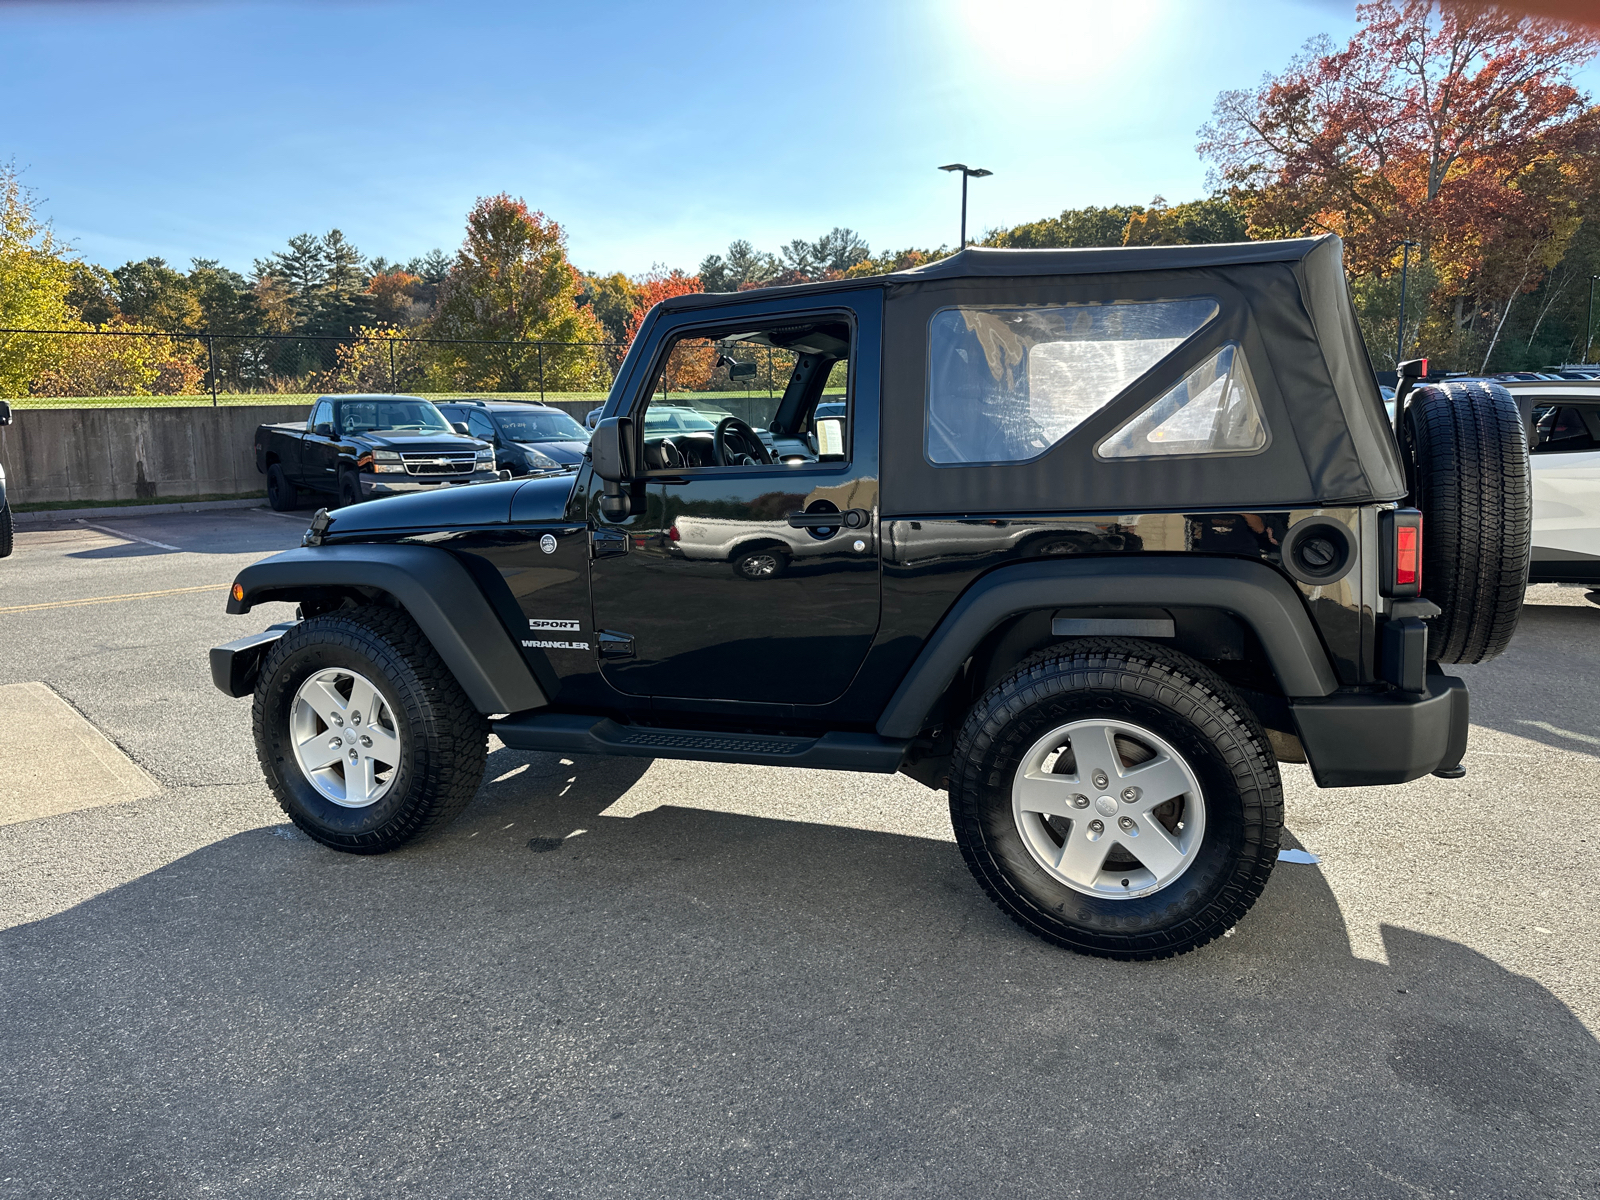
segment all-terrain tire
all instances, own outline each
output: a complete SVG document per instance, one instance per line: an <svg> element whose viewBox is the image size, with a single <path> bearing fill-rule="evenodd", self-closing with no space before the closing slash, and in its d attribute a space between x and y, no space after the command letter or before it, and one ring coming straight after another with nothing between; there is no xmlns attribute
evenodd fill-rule
<svg viewBox="0 0 1600 1200"><path fill-rule="evenodd" d="M1191 658L1170 649L1131 639L1084 639L1034 656L988 691L972 708L956 741L949 772L949 797L956 838L969 868L994 902L1024 929L1076 952L1122 960L1164 959L1207 944L1237 923L1260 895L1275 864L1282 825L1282 784L1265 732L1253 714L1220 678ZM1190 766L1201 793L1184 801L1204 805L1202 830L1189 865L1161 889L1139 897L1086 893L1060 881L1034 857L1013 807L1013 783L1024 757L1054 730L1077 721L1109 721L1141 728L1167 742ZM1083 818L1095 818L1096 808L1085 808Z"/></svg>
<svg viewBox="0 0 1600 1200"><path fill-rule="evenodd" d="M303 620L275 643L261 668L252 710L257 755L273 794L291 821L315 840L348 853L375 854L390 851L447 824L471 801L481 781L487 754L487 724L409 615L398 609L365 606ZM327 798L307 777L293 749L290 718L298 689L313 674L342 667L374 683L393 715L402 750L387 791L370 807L343 807Z"/></svg>
<svg viewBox="0 0 1600 1200"><path fill-rule="evenodd" d="M0 558L11 556L14 546L14 517L8 503L0 507Z"/></svg>
<svg viewBox="0 0 1600 1200"><path fill-rule="evenodd" d="M291 511L298 507L299 500L296 488L278 463L274 463L269 466L267 474L267 495L270 507L275 511L282 512Z"/></svg>
<svg viewBox="0 0 1600 1200"><path fill-rule="evenodd" d="M1516 403L1504 388L1488 382L1427 384L1412 392L1406 407L1408 481L1413 505L1423 513L1422 595L1440 606L1442 614L1430 621L1428 655L1444 663L1480 663L1505 651L1515 631L1523 604L1532 542L1532 489L1526 433Z"/></svg>

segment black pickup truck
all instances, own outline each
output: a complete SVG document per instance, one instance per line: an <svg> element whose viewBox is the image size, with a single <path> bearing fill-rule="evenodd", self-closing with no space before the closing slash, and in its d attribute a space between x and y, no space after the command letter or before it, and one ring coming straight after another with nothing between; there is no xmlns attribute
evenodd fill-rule
<svg viewBox="0 0 1600 1200"><path fill-rule="evenodd" d="M1171 956L1216 939L1251 908L1277 859L1284 807L1278 762L1305 762L1322 788L1358 787L1461 774L1469 727L1467 689L1440 664L1485 661L1507 646L1520 611L1529 547L1528 451L1522 413L1494 384L1404 385L1397 426L1389 422L1351 306L1336 237L1234 245L1058 251L966 250L933 265L889 276L666 300L648 315L618 375L581 470L316 515L301 548L246 567L232 585L230 613L277 600L299 604L298 619L211 651L216 686L252 702L258 757L280 805L309 836L348 853L387 852L448 821L478 789L490 730L511 748L906 774L947 794L957 840L978 883L1023 927L1073 950L1128 960ZM649 417L692 377L712 389L754 361L775 364L771 401L749 397L711 430L673 430ZM785 571L738 573L709 553L681 553L684 524L697 545L744 553L763 529L776 556L807 540Z"/></svg>
<svg viewBox="0 0 1600 1200"><path fill-rule="evenodd" d="M299 490L330 494L341 507L371 498L438 489L443 486L498 480L493 447L453 426L433 403L418 396L351 394L319 397L306 422L261 425L255 435L256 468L267 476L268 501L276 511L289 511L300 505Z"/></svg>

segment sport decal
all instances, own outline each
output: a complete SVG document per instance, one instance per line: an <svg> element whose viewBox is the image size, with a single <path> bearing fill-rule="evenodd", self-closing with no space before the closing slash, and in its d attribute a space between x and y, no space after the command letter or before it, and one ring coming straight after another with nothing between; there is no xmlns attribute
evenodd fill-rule
<svg viewBox="0 0 1600 1200"><path fill-rule="evenodd" d="M563 632L578 632L581 627L580 622L575 620L559 620L529 619L528 624L530 630L554 631Z"/></svg>

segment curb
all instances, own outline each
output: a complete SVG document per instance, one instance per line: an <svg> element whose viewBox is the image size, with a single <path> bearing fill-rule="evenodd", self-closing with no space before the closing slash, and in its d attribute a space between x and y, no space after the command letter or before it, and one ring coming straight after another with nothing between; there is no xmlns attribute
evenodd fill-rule
<svg viewBox="0 0 1600 1200"><path fill-rule="evenodd" d="M267 501L261 497L244 499L101 507L90 507L22 512L13 512L14 522L19 526L29 524L41 524L78 519L109 519L154 516L171 513L187 513L244 509L264 507Z"/></svg>

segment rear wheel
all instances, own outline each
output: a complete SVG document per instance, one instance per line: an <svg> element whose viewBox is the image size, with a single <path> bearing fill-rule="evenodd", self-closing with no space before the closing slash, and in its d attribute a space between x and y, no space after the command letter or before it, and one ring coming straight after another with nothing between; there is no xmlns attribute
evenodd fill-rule
<svg viewBox="0 0 1600 1200"><path fill-rule="evenodd" d="M303 621L275 643L262 667L252 711L258 756L274 796L292 821L314 839L342 851L369 854L389 851L446 824L470 801L480 783L486 758L487 725L411 618L402 611L377 607L345 610Z"/></svg>
<svg viewBox="0 0 1600 1200"><path fill-rule="evenodd" d="M770 579L782 575L789 565L788 553L776 546L763 546L736 552L732 565L734 573L741 578L752 580Z"/></svg>
<svg viewBox="0 0 1600 1200"><path fill-rule="evenodd" d="M294 510L298 505L297 490L287 477L280 464L274 463L267 470L267 494L270 507L275 511L284 512Z"/></svg>
<svg viewBox="0 0 1600 1200"><path fill-rule="evenodd" d="M14 520L12 511L7 503L0 506L0 558L7 557L12 553L14 544Z"/></svg>
<svg viewBox="0 0 1600 1200"><path fill-rule="evenodd" d="M949 776L952 820L965 861L993 900L1021 926L1055 943L1086 954L1128 960L1164 958L1202 946L1232 927L1259 897L1275 862L1282 822L1281 783L1262 727L1222 680L1183 654L1132 640L1088 639L1030 661L993 688L973 707L957 740Z"/></svg>
<svg viewBox="0 0 1600 1200"><path fill-rule="evenodd" d="M1479 663L1503 653L1515 632L1523 602L1531 550L1532 493L1526 434L1514 399L1499 385L1475 382L1428 385L1413 390L1406 406L1408 473L1413 503L1423 514L1422 594L1441 608L1441 615L1429 621L1429 656L1445 663Z"/></svg>

